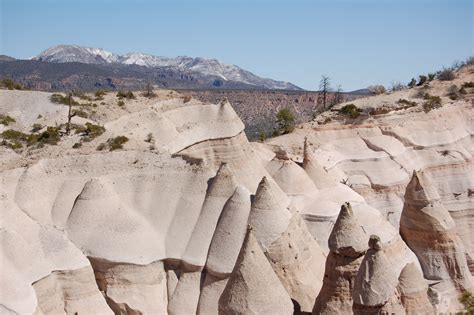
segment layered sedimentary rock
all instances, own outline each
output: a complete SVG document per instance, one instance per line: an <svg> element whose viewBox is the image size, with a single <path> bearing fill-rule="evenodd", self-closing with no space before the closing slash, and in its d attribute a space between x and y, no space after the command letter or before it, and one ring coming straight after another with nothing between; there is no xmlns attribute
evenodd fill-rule
<svg viewBox="0 0 474 315"><path fill-rule="evenodd" d="M401 297L401 301L407 315L424 314L434 314L434 310L428 296L428 285L421 272L413 263L408 263L398 277L398 287Z"/></svg>
<svg viewBox="0 0 474 315"><path fill-rule="evenodd" d="M379 314L382 312L399 314L405 312L399 300L398 300L396 288L398 282L398 278L391 266L383 250L379 236L371 235L369 241L369 248L365 255L355 279L354 289L352 293L354 304L353 308L354 314Z"/></svg>
<svg viewBox="0 0 474 315"><path fill-rule="evenodd" d="M343 204L336 222L329 238L329 245L330 251L326 263L323 285L314 305L313 314L347 314L352 312L352 294L358 270L367 249L367 244L368 236L363 229L361 224L355 215L350 204Z"/></svg>
<svg viewBox="0 0 474 315"><path fill-rule="evenodd" d="M232 273L219 300L219 314L293 314L293 304L288 294L270 265L251 229L249 227L239 257Z"/></svg>
<svg viewBox="0 0 474 315"><path fill-rule="evenodd" d="M400 222L400 233L409 246L416 254L423 269L424 278L438 282L435 288L443 294L456 299L456 290L465 290L472 287L472 278L467 263L463 244L455 229L455 224L449 213L444 207L436 190L427 174L421 171L414 171L411 180L406 189L405 196L405 203Z"/></svg>

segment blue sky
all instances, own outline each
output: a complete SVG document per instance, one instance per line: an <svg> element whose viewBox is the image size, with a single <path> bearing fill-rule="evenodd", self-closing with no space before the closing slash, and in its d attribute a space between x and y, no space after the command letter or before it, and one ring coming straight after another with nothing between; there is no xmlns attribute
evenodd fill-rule
<svg viewBox="0 0 474 315"><path fill-rule="evenodd" d="M392 81L406 82L413 76L435 70L474 54L473 23L473 0L359 0L310 1L306 0L193 0L158 1L144 0L1 0L0 53L20 58L28 58L51 46L59 44L75 44L102 48L119 54L134 51L166 56L186 55L217 58L227 63L235 64L258 75L292 82L306 89L315 90L322 74L330 76L334 85L341 84L344 90L362 88L375 83L388 84Z"/></svg>

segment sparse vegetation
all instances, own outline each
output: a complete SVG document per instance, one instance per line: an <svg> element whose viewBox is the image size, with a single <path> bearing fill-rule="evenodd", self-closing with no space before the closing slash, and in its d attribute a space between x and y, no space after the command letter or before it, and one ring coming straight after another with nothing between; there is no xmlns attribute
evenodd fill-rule
<svg viewBox="0 0 474 315"><path fill-rule="evenodd" d="M417 86L421 86L425 84L428 80L428 77L424 75L419 75L419 79L417 85Z"/></svg>
<svg viewBox="0 0 474 315"><path fill-rule="evenodd" d="M470 292L466 291L462 293L458 300L464 307L466 311L470 314L474 314L474 298Z"/></svg>
<svg viewBox="0 0 474 315"><path fill-rule="evenodd" d="M320 82L319 88L318 101L318 105L321 101L323 106L322 107L324 111L326 108L327 101L328 97L328 94L331 90L330 82L330 78L328 76L322 75Z"/></svg>
<svg viewBox="0 0 474 315"><path fill-rule="evenodd" d="M436 78L436 73L429 73L428 76L428 81L430 82Z"/></svg>
<svg viewBox="0 0 474 315"><path fill-rule="evenodd" d="M405 99L400 99L396 102L400 105L401 105L403 109L404 109L417 106L418 104L418 103L414 101L410 101Z"/></svg>
<svg viewBox="0 0 474 315"><path fill-rule="evenodd" d="M61 94L55 93L50 96L50 101L53 103L67 105L75 106L79 105L79 103L73 99L72 95L69 95L65 96Z"/></svg>
<svg viewBox="0 0 474 315"><path fill-rule="evenodd" d="M349 118L354 119L359 117L362 110L355 105L351 103L344 106L339 110L339 113L349 117Z"/></svg>
<svg viewBox="0 0 474 315"><path fill-rule="evenodd" d="M82 143L78 142L76 144L75 142L73 146L72 147L73 149L77 149L81 147L82 147Z"/></svg>
<svg viewBox="0 0 474 315"><path fill-rule="evenodd" d="M390 108L384 107L378 107L370 110L369 113L371 115L381 115L389 113L391 110Z"/></svg>
<svg viewBox="0 0 474 315"><path fill-rule="evenodd" d="M88 114L87 112L81 109L77 109L79 110L74 110L73 112L74 116L79 116L77 117L85 118L87 119L89 115Z"/></svg>
<svg viewBox="0 0 474 315"><path fill-rule="evenodd" d="M460 97L460 93L458 87L455 85L451 85L448 89L448 97L452 100L456 100Z"/></svg>
<svg viewBox="0 0 474 315"><path fill-rule="evenodd" d="M410 82L408 83L408 87L410 88L414 88L416 86L416 82L417 83L415 78L412 78Z"/></svg>
<svg viewBox="0 0 474 315"><path fill-rule="evenodd" d="M263 131L259 133L259 141L261 142L265 142L267 138L267 134Z"/></svg>
<svg viewBox="0 0 474 315"><path fill-rule="evenodd" d="M125 105L124 101L123 100L119 100L117 103L118 106L120 107L124 107Z"/></svg>
<svg viewBox="0 0 474 315"><path fill-rule="evenodd" d="M98 90L94 93L95 98L94 100L96 101L103 100L105 95L107 94L107 91L100 89Z"/></svg>
<svg viewBox="0 0 474 315"><path fill-rule="evenodd" d="M32 127L31 132L35 133L41 130L41 128L42 130L44 126L38 123L34 123Z"/></svg>
<svg viewBox="0 0 474 315"><path fill-rule="evenodd" d="M367 88L372 94L378 95L386 93L386 90L384 86L382 85L372 85Z"/></svg>
<svg viewBox="0 0 474 315"><path fill-rule="evenodd" d="M16 149L23 147L23 143L29 146L43 147L45 144L52 145L56 145L60 140L60 134L58 128L49 126L45 131L39 134L33 133L28 134L12 129L4 130L0 135L3 140L1 144Z"/></svg>
<svg viewBox="0 0 474 315"><path fill-rule="evenodd" d="M474 82L470 81L471 82L467 82L463 83L462 87L467 88L474 88Z"/></svg>
<svg viewBox="0 0 474 315"><path fill-rule="evenodd" d="M109 138L106 143L101 143L96 149L96 150L101 151L107 149L109 149L109 151L120 150L118 149L123 149L123 144L127 142L129 139L125 136L118 136L113 138Z"/></svg>
<svg viewBox="0 0 474 315"><path fill-rule="evenodd" d="M182 97L183 101L183 103L187 103L191 101L192 97L188 95Z"/></svg>
<svg viewBox="0 0 474 315"><path fill-rule="evenodd" d="M454 70L453 68L443 68L442 70L437 73L437 78L442 81L450 81L455 79L455 75Z"/></svg>
<svg viewBox="0 0 474 315"><path fill-rule="evenodd" d="M2 125L7 126L11 123L13 123L17 121L13 118L7 115L0 114L0 124L4 124Z"/></svg>
<svg viewBox="0 0 474 315"><path fill-rule="evenodd" d="M393 92L401 91L407 88L406 87L406 86L399 82L393 82L391 83L390 92L394 93Z"/></svg>
<svg viewBox="0 0 474 315"><path fill-rule="evenodd" d="M105 128L102 126L97 125L87 122L85 125L85 130L81 131L84 137L83 136L83 141L87 142L91 141L96 138L103 134L105 132Z"/></svg>
<svg viewBox="0 0 474 315"><path fill-rule="evenodd" d="M423 105L423 110L426 112L428 112L434 109L438 108L442 106L441 102L441 98L438 96L433 96L427 93L426 93L424 97L425 101Z"/></svg>
<svg viewBox="0 0 474 315"><path fill-rule="evenodd" d="M6 88L10 90L23 90L24 88L21 84L11 79L6 79L8 78L0 80L0 87Z"/></svg>
<svg viewBox="0 0 474 315"><path fill-rule="evenodd" d="M288 108L283 108L277 113L276 118L277 129L274 131L277 131L278 135L290 133L294 130L295 126L295 120L294 115L290 109Z"/></svg>
<svg viewBox="0 0 474 315"><path fill-rule="evenodd" d="M125 98L125 99L129 100L134 99L136 99L135 94L134 96L133 92L129 91L125 92L123 91L119 91L117 94L117 96L120 100Z"/></svg>
<svg viewBox="0 0 474 315"><path fill-rule="evenodd" d="M143 96L150 98L156 97L156 95L153 91L153 86L149 83L147 83L145 91L143 94Z"/></svg>

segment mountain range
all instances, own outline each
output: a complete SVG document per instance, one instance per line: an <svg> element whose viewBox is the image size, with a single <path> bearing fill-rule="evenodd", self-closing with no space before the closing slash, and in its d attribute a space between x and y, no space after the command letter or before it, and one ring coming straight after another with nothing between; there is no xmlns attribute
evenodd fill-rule
<svg viewBox="0 0 474 315"><path fill-rule="evenodd" d="M163 57L141 53L129 53L121 55L110 52L100 48L83 47L76 45L59 45L47 49L29 60L21 60L5 57L0 59L1 67L0 76L13 78L32 88L49 90L75 88L90 90L100 88L114 89L121 88L135 89L144 86L147 82L159 87L173 88L222 89L260 89L283 90L302 90L292 83L260 77L235 65L226 64L218 60L198 57L196 58L184 56L174 57Z"/></svg>

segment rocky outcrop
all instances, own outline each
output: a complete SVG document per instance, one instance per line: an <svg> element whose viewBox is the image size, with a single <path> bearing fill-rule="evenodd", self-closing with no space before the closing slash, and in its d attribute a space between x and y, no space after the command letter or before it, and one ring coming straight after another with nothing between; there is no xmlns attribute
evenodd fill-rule
<svg viewBox="0 0 474 315"><path fill-rule="evenodd" d="M354 304L353 308L354 314L379 314L385 312L389 314L393 313L398 314L404 313L404 310L397 296L396 287L398 283L398 279L382 248L379 236L371 235L369 241L369 249L366 253L356 277L353 291L352 293Z"/></svg>
<svg viewBox="0 0 474 315"><path fill-rule="evenodd" d="M314 153L310 147L306 136L304 141L303 158L303 167L308 175L312 180L318 189L322 189L330 187L335 186L336 182L334 178L330 176L326 170L322 167L314 156Z"/></svg>
<svg viewBox="0 0 474 315"><path fill-rule="evenodd" d="M428 285L421 272L415 265L414 263L408 263L398 277L398 290L401 296L401 301L407 315L428 314L434 314L434 310L428 296Z"/></svg>
<svg viewBox="0 0 474 315"><path fill-rule="evenodd" d="M288 294L271 267L250 227L249 227L237 261L231 275L219 300L219 314L224 314L228 315L235 314L293 314L293 304Z"/></svg>
<svg viewBox="0 0 474 315"><path fill-rule="evenodd" d="M343 204L336 222L329 237L330 241L330 250L326 263L323 285L314 305L313 314L347 314L352 312L352 294L357 274L367 248L367 243L368 235L365 234L361 224L353 212L350 204Z"/></svg>
<svg viewBox="0 0 474 315"><path fill-rule="evenodd" d="M456 290L465 290L472 287L472 279L467 263L463 244L455 229L455 223L443 205L438 194L429 177L424 171L414 171L405 193L405 202L400 222L400 232L403 238L419 259L425 278L438 282L434 287L448 299L452 297L456 305L457 295Z"/></svg>

